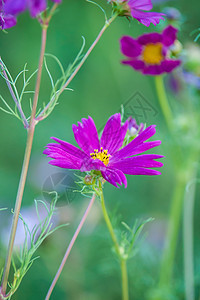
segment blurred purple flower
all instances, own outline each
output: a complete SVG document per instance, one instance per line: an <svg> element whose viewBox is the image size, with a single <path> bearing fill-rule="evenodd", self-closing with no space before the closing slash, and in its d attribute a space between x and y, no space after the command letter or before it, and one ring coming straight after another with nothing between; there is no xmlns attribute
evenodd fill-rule
<svg viewBox="0 0 200 300"><path fill-rule="evenodd" d="M104 179L116 187L123 184L127 187L127 182L125 174L136 175L160 175L161 173L155 170L148 169L153 168L162 167L163 163L154 161L163 157L162 155L150 154L135 156L137 154L144 152L161 144L161 141L144 142L156 133L155 125L150 126L147 128L125 147L122 147L128 127L128 120L121 126L121 116L119 113L110 117L105 126L100 141L99 140L97 130L93 120L91 117L82 119L82 123L78 121L78 126L74 125L72 127L76 141L81 149L77 148L70 144L55 137L51 138L60 144L49 143L43 153L54 159L48 163L62 168L71 169L77 169L83 172L93 170L100 171Z"/></svg>
<svg viewBox="0 0 200 300"><path fill-rule="evenodd" d="M165 12L166 18L170 21L177 21L181 19L181 14L179 10L173 7L165 7L163 10L164 14Z"/></svg>
<svg viewBox="0 0 200 300"><path fill-rule="evenodd" d="M184 81L191 86L195 87L196 89L200 90L200 76L198 76L195 74L191 72L189 72L185 70L184 69L182 73L183 79Z"/></svg>
<svg viewBox="0 0 200 300"><path fill-rule="evenodd" d="M17 15L23 12L27 9L30 11L31 17L35 18L39 14L45 10L47 6L47 1L45 0L6 0L5 7L5 12L13 15ZM63 0L50 0L56 3L59 3Z"/></svg>
<svg viewBox="0 0 200 300"><path fill-rule="evenodd" d="M162 33L152 33L144 34L138 38L134 39L129 36L123 36L120 41L121 47L121 51L124 55L128 57L128 60L123 60L122 63L128 65L132 67L136 70L149 75L159 75L163 73L169 73L181 64L181 61L177 59L173 59L169 58L170 48L175 42L177 33L177 29L170 25L171 26L166 27Z"/></svg>
<svg viewBox="0 0 200 300"><path fill-rule="evenodd" d="M162 13L153 12L149 12L153 7L151 0L110 0L110 2L114 4L114 6L120 14L120 10L122 14L123 15L129 16L130 15L144 25L148 27L151 23L156 26L158 23L159 25L160 20L164 20L163 16L165 15Z"/></svg>
<svg viewBox="0 0 200 300"><path fill-rule="evenodd" d="M1 30L10 28L16 25L16 19L12 14L8 13L5 12L5 4L3 4L7 1L0 0L0 28Z"/></svg>
<svg viewBox="0 0 200 300"><path fill-rule="evenodd" d="M182 76L182 72L180 72L177 74L171 73L168 79L168 85L170 89L171 89L174 94L178 94L181 91L182 87L182 79L178 77L181 77Z"/></svg>

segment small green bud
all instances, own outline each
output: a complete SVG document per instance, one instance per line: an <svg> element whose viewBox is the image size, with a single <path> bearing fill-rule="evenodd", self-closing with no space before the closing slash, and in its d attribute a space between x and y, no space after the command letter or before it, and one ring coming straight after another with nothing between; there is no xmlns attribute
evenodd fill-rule
<svg viewBox="0 0 200 300"><path fill-rule="evenodd" d="M118 16L131 16L131 11L129 5L127 4L127 0L126 1L120 0L112 0L110 1L112 4L113 8L113 12L118 14Z"/></svg>
<svg viewBox="0 0 200 300"><path fill-rule="evenodd" d="M84 178L84 183L87 185L92 185L94 182L94 177L91 175L86 175Z"/></svg>

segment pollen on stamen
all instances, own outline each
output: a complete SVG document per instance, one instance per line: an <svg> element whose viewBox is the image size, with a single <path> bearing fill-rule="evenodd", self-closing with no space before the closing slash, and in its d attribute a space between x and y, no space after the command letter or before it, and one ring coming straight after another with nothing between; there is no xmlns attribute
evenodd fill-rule
<svg viewBox="0 0 200 300"><path fill-rule="evenodd" d="M90 153L91 158L95 160L96 159L98 159L104 163L104 165L106 165L107 166L109 162L109 157L112 155L108 154L108 150L103 150L103 147L101 147L99 152L98 149L94 149L94 152L92 153Z"/></svg>

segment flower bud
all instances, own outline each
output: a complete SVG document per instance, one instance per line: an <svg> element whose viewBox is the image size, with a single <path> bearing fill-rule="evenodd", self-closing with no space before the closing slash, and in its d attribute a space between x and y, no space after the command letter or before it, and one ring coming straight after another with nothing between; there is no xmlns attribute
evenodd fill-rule
<svg viewBox="0 0 200 300"><path fill-rule="evenodd" d="M94 181L94 177L91 175L86 175L84 178L84 183L87 185L92 185Z"/></svg>
<svg viewBox="0 0 200 300"><path fill-rule="evenodd" d="M111 3L113 7L113 12L117 14L119 15L117 16L131 16L131 11L130 7L127 2L127 0L126 1L122 0L110 0L109 2Z"/></svg>
<svg viewBox="0 0 200 300"><path fill-rule="evenodd" d="M130 137L135 137L139 134L144 130L144 124L142 123L140 123L140 125L137 124L135 119L131 117L129 117L128 122L128 133Z"/></svg>

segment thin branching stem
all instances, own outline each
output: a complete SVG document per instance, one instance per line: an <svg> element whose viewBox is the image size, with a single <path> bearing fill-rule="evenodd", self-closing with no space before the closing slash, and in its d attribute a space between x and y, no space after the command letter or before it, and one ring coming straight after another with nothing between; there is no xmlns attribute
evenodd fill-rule
<svg viewBox="0 0 200 300"><path fill-rule="evenodd" d="M37 118L38 122L46 118L45 114L49 108L55 100L55 98L60 96L66 89L83 65L94 48L101 38L106 29L108 28L110 24L114 21L117 16L118 15L114 15L108 20L107 20L105 24L99 33L97 37L88 50L77 67L59 91L59 93L53 96L51 100L49 102L40 113Z"/></svg>
<svg viewBox="0 0 200 300"><path fill-rule="evenodd" d="M50 287L46 296L45 300L51 299L50 298L50 297L57 282L64 267L68 257L75 242L80 232L90 211L95 200L96 194L93 194L93 195L85 212L78 226L70 243L66 251L62 261L58 270Z"/></svg>
<svg viewBox="0 0 200 300"><path fill-rule="evenodd" d="M21 174L15 206L11 231L8 248L7 256L4 269L1 287L0 292L0 297L6 296L6 292L10 268L13 249L16 232L19 216L25 184L26 181L29 164L32 147L33 140L36 122L35 118L36 112L39 93L41 80L42 68L43 63L46 44L47 29L47 25L42 28L42 36L40 56L36 84L35 92L33 102L33 106L31 114L30 123L28 130L27 140L24 158Z"/></svg>
<svg viewBox="0 0 200 300"><path fill-rule="evenodd" d="M7 75L3 65L0 61L0 65L4 76L6 80L6 83L10 92L11 95L15 103L20 114L23 121L24 127L27 128L29 127L29 124L22 109L21 105L18 101L13 90Z"/></svg>

